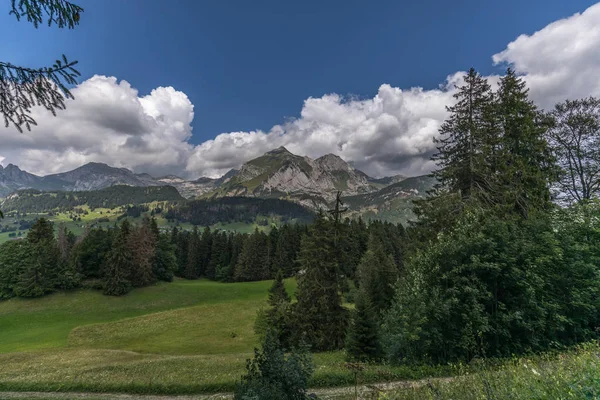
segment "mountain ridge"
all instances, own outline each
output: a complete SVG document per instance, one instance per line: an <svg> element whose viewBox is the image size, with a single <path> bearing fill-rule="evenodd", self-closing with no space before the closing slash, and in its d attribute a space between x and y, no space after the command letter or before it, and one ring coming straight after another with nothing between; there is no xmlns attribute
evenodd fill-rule
<svg viewBox="0 0 600 400"><path fill-rule="evenodd" d="M336 154L328 153L314 159L307 156L300 156L292 153L284 147L279 147L247 161L238 169L232 169L219 178L200 177L194 180L187 180L175 175L153 177L146 173L136 173L126 168L113 167L105 163L91 162L69 171L42 176L31 174L12 164L0 168L0 197L4 197L17 190L30 189L45 191L87 191L99 190L118 185L139 187L172 186L185 198L190 199L198 198L245 197L285 199L293 201L313 210L330 207L338 191L342 191L344 196L351 204L352 212L364 214L366 209L376 213L390 209L391 199L421 196L422 192L417 187L423 182L400 175L378 178L374 178L355 168ZM411 192L410 184L417 185Z"/></svg>

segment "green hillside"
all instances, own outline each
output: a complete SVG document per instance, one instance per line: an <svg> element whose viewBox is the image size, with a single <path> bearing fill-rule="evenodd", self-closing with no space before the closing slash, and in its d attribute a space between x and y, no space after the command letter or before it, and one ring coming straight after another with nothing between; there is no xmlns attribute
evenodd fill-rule
<svg viewBox="0 0 600 400"><path fill-rule="evenodd" d="M55 294L34 300L16 299L0 302L0 390L92 391L116 391L146 393L193 393L231 390L243 372L245 364L258 340L252 330L257 310L266 303L270 281L226 284L203 280L195 281L178 280L136 290L123 297L104 296L97 291L83 290ZM315 354L316 370L311 386L346 385L353 383L353 376L344 366L343 352ZM420 370L403 367L371 366L364 372L364 381L411 378L448 371L427 368ZM288 280L285 285L290 293L295 290L295 280Z"/></svg>
<svg viewBox="0 0 600 400"><path fill-rule="evenodd" d="M173 186L159 186L137 187L122 185L117 185L95 191L83 191L69 192L63 191L43 192L31 189L19 191L8 197L2 204L2 208L5 212L15 211L31 213L36 213L57 210L69 210L76 207L85 205L93 209L98 208L114 208L120 206L132 204L141 204L153 202L179 202L185 200Z"/></svg>
<svg viewBox="0 0 600 400"><path fill-rule="evenodd" d="M411 177L385 187L377 191L360 195L344 197L344 202L349 208L351 215L356 217L360 216L366 220L379 220L405 224L414 218L412 210L414 200L425 196L428 191L432 189L436 182L435 179L427 175Z"/></svg>

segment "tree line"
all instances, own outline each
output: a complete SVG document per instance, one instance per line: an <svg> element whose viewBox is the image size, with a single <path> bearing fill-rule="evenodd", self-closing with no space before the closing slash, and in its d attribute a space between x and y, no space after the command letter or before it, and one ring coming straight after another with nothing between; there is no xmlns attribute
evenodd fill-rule
<svg viewBox="0 0 600 400"><path fill-rule="evenodd" d="M0 245L0 283L3 298L16 297L35 297L59 290L83 287L99 289L110 295L121 295L136 287L146 286L159 281L171 281L175 276L187 279L203 278L225 282L255 281L275 278L279 270L286 277L295 276L301 268L298 258L304 236L311 230L311 225L291 224L273 225L267 233L257 229L252 233L244 234L207 228L184 230L177 227L161 231L154 218L145 218L141 224L132 224L125 218L119 224L107 229L101 227L89 228L78 238L61 225L55 235L53 224L45 218L40 218L34 224L24 240L8 242ZM404 228L388 223L374 222L368 225L361 220L345 220L341 224L348 233L339 241L346 250L336 255L347 279L355 279L357 266L370 234L384 238L387 249L397 260L401 259L401 247L398 234ZM44 254L44 260L38 260L36 254ZM43 237L43 242L35 238L35 246L32 238ZM18 289L24 285L28 290Z"/></svg>
<svg viewBox="0 0 600 400"><path fill-rule="evenodd" d="M92 210L99 208L106 208L111 209L121 206L132 204L134 205L153 202L169 202L174 204L185 200L174 187L166 186L136 187L123 185L117 185L94 191L59 191L45 192L33 189L20 190L7 198L2 205L5 213L13 211L29 213L41 213L50 211L69 212L77 207L87 205Z"/></svg>

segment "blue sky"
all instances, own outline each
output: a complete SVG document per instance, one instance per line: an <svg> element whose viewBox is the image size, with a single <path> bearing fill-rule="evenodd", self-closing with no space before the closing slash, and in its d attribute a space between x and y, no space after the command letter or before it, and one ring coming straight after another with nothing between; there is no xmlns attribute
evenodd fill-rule
<svg viewBox="0 0 600 400"><path fill-rule="evenodd" d="M315 157L332 151L371 175L424 174L435 166L428 160L435 148L432 140L446 115L445 106L452 103L452 84L459 81L461 72L473 66L492 80L510 64L525 78L534 101L546 109L565 99L600 94L600 4L588 0L416 1L326 1L78 0L85 10L75 31L33 26L8 15L9 1L0 16L0 60L33 67L47 65L62 53L80 62L81 82L73 92L77 97L55 118L38 109L33 112L40 125L24 136L0 127L0 164L11 162L37 174L65 171L92 160L155 174L173 173L192 178L204 175L217 176L272 148L283 144L295 153Z"/></svg>
<svg viewBox="0 0 600 400"><path fill-rule="evenodd" d="M373 96L382 82L401 87L421 86L427 88L436 87L449 73L474 66L484 74L495 72L490 56L501 50L521 33L532 33L552 21L586 9L594 1L562 0L453 1L437 0L405 1L247 1L79 0L85 10L80 25L74 32L42 27L37 31L29 24L16 22L6 13L0 14L0 33L3 38L14 38L2 44L2 58L30 66L44 65L62 53L79 61L83 80L95 74L108 75L127 80L143 94L158 86L171 86L186 93L196 108L193 143L199 143L223 132L259 129L265 130L289 117L297 117L304 99L331 93Z"/></svg>

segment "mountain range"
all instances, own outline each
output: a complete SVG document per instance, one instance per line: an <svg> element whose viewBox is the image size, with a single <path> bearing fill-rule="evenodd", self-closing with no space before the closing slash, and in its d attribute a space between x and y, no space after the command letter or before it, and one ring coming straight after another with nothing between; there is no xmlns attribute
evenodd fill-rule
<svg viewBox="0 0 600 400"><path fill-rule="evenodd" d="M83 191L98 190L117 185L141 187L156 186L174 186L184 198L214 198L240 196L246 197L287 199L313 209L330 207L338 191L342 191L351 212L361 215L368 215L395 212L398 207L404 210L412 204L411 199L421 196L434 185L432 178L426 176L409 178L399 175L381 178L373 178L353 167L337 155L330 154L314 159L293 154L283 147L279 147L244 163L239 170L233 169L219 179L204 177L194 180L187 180L173 175L154 177L144 173L137 174L125 168L117 168L101 163L89 163L71 171L44 176L38 176L27 172L12 164L5 167L0 166L0 197L4 197L15 191L23 189L36 189L44 191Z"/></svg>

